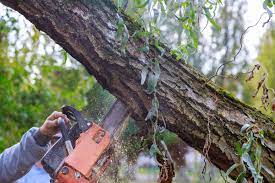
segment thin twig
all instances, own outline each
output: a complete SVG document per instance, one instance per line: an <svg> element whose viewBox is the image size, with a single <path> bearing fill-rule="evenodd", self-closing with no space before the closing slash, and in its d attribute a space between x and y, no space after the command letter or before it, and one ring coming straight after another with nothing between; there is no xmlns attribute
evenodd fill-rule
<svg viewBox="0 0 275 183"><path fill-rule="evenodd" d="M258 25L264 15L268 13L266 12L264 12L264 14L263 12L257 22L253 25L247 27L242 34L240 40L240 46L237 52L234 56L232 60L225 62L219 66L214 75L209 78L206 83L207 83L213 79L215 77L217 77L220 70L222 68L226 65L232 63L236 61L236 59L240 53L243 47L243 40L245 35L248 31L250 29Z"/></svg>

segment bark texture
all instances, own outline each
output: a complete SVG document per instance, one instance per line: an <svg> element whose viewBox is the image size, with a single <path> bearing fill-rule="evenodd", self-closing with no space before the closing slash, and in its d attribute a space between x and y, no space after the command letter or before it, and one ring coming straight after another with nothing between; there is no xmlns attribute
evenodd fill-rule
<svg viewBox="0 0 275 183"><path fill-rule="evenodd" d="M223 170L227 170L233 163L239 162L239 158L235 153L234 147L236 142L242 138L240 131L241 126L246 123L255 124L265 131L267 147L263 148L263 164L267 167L275 174L275 129L273 121L253 108L249 107L217 89L212 84L205 84L205 78L199 74L190 67L181 62L177 62L169 54L168 48L162 58L155 47L151 44L149 54L145 54L137 50L143 45L143 40L135 40L131 38L126 47L126 55L122 55L119 50L120 46L115 39L116 26L116 9L110 1L104 0L75 1L59 0L0 0L3 4L8 6L21 13L39 29L46 33L87 68L88 72L94 76L108 90L132 109L133 113L132 117L139 121L144 119L151 105L151 96L144 91L144 87L140 85L140 76L141 70L148 62L152 58L159 57L160 62L161 68L161 74L158 86L157 96L160 102L161 123L166 123L168 129L174 132L189 145L202 152L207 139L210 139L211 144L208 155L212 163ZM130 35L132 34L138 26L125 16ZM275 182L275 179L265 171L263 171L264 179L268 182ZM231 176L236 176L238 172L233 172Z"/></svg>

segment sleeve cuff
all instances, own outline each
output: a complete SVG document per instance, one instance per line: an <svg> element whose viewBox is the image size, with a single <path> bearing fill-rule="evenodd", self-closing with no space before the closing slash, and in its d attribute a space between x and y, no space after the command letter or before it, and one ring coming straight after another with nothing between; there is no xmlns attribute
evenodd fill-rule
<svg viewBox="0 0 275 183"><path fill-rule="evenodd" d="M50 137L41 133L40 130L37 130L33 135L34 140L35 140L38 145L43 147L47 145L51 139Z"/></svg>

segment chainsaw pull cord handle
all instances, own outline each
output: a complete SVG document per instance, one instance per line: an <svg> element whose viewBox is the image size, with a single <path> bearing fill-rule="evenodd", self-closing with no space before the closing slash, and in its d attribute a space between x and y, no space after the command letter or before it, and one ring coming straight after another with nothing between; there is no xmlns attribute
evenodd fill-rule
<svg viewBox="0 0 275 183"><path fill-rule="evenodd" d="M58 125L62 135L63 136L66 148L66 149L69 155L73 150L73 149L71 141L69 137L69 134L66 126L65 121L62 117L59 117L58 120Z"/></svg>

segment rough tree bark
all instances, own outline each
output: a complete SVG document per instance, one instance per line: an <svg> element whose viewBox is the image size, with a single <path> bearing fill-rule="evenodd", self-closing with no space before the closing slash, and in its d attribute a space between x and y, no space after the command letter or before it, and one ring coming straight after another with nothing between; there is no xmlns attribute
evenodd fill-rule
<svg viewBox="0 0 275 183"><path fill-rule="evenodd" d="M74 57L85 66L89 73L96 77L99 82L114 95L128 105L134 112L132 117L139 121L142 121L150 108L152 96L145 93L144 87L140 85L140 75L142 67L152 58L157 58L160 54L152 44L150 47L150 53L146 55L138 51L138 47L142 47L143 41L130 38L130 40L126 47L126 56L119 53L119 45L115 39L116 26L116 9L110 1L106 0L75 1L55 0L0 0L4 5L8 6L22 14L38 28L46 33ZM188 144L202 153L207 138L210 133L211 145L208 155L212 163L223 170L227 170L234 162L239 162L239 158L235 153L234 147L236 142L242 138L240 131L241 126L246 123L255 124L264 130L266 137L266 142L267 146L263 150L263 164L275 174L275 131L274 122L269 118L252 108L236 100L210 84L205 84L206 79L195 71L190 67L181 62L177 62L170 54L167 48L164 56L159 58L161 66L161 73L160 80L158 84L157 96L160 102L160 113L166 123L168 129L174 132ZM124 17L131 35L138 26L128 18ZM275 182L275 179L270 176L267 172L263 171L264 179L268 182ZM233 172L230 176L235 177L238 172Z"/></svg>

